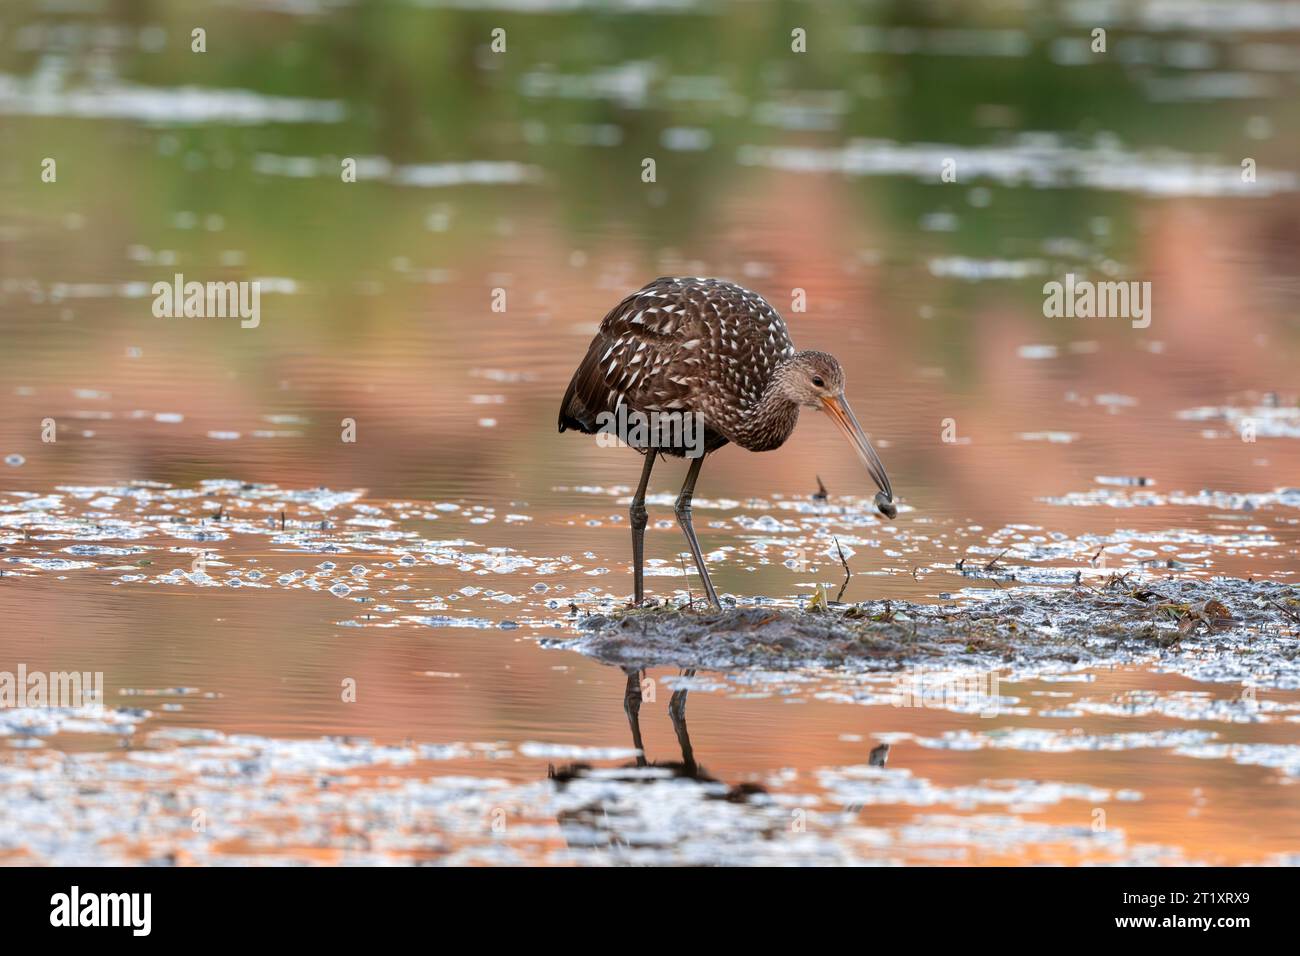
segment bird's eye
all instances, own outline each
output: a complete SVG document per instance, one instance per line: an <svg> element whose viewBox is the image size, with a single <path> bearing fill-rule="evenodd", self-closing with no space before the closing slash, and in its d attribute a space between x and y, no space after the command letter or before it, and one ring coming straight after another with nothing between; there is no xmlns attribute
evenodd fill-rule
<svg viewBox="0 0 1300 956"><path fill-rule="evenodd" d="M814 376L812 379L812 384L817 387L824 387L825 384L823 380L820 376Z"/></svg>

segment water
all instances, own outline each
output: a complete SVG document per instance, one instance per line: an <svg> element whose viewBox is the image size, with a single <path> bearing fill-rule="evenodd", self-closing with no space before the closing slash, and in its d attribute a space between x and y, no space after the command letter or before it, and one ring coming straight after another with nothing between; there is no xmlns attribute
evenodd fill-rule
<svg viewBox="0 0 1300 956"><path fill-rule="evenodd" d="M1128 573L1152 588L1235 577L1295 586L1300 565L1295 76L1300 30L1281 4L937 8L662 4L594 15L562 5L318 4L143 5L129 12L19 1L0 12L0 548L0 670L104 672L105 714L0 709L0 858L9 861L587 862L1274 863L1300 860L1298 691L1281 657L1235 631L1092 664L1000 670L993 716L961 698L897 707L897 674L828 668L635 673L643 763L624 707L629 675L571 648L580 615L612 608L630 593L627 506L639 459L554 428L558 398L602 315L626 293L659 274L726 275L762 293L785 315L797 346L832 350L902 501L895 523L872 514L870 481L829 423L807 414L784 449L758 457L729 447L707 461L695 522L720 592L792 606L842 586L841 546L853 573L841 600L955 604L1091 585ZM1152 321L1043 317L1043 285L1067 275L1152 282ZM670 511L683 468L660 464L651 485L647 590L683 602L702 593ZM154 317L153 283L261 280L261 322ZM1104 59L1087 48L1095 24L1110 28ZM807 29L809 53L788 52L792 27ZM193 24L207 24L207 52L190 52ZM496 25L508 29L507 54L487 49Z"/></svg>

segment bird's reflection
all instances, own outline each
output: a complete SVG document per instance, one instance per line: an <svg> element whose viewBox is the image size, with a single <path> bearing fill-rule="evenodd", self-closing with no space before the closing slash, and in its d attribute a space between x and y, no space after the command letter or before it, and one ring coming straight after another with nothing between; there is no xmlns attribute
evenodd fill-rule
<svg viewBox="0 0 1300 956"><path fill-rule="evenodd" d="M669 701L668 710L681 755L681 760L661 761L648 759L643 741L640 720L641 707L645 697L643 687L646 671L634 668L622 668L626 678L623 700L623 707L629 727L633 747L638 751L635 759L622 765L621 769L633 771L651 768L671 771L673 778L693 780L705 784L726 786L726 790L718 793L717 797L731 801L742 801L755 794L766 792L762 786L749 782L727 785L713 776L697 762L687 723L686 710L689 687L674 690ZM576 762L558 767L548 766L548 777L561 785L591 773L591 764ZM629 772L625 778L617 775L605 778L650 784L659 778ZM683 669L679 675L689 680L695 676L695 669Z"/></svg>
<svg viewBox="0 0 1300 956"><path fill-rule="evenodd" d="M548 776L562 792L572 782L590 777L599 780L602 788L589 800L561 811L555 817L566 842L572 848L613 851L617 858L647 845L646 821L629 812L624 798L603 789L607 785L639 789L623 795L642 792L639 788L665 786L665 770L670 773L669 781L691 781L702 800L747 803L752 798L762 799L765 790L757 784L743 783L730 786L711 775L697 761L687 725L686 714L688 687L682 687L672 692L668 709L681 754L681 760L664 761L650 760L646 754L640 722L642 702L654 700L653 694L646 696L645 670L623 667L626 680L623 696L623 706L636 756L619 767L597 771L587 762L548 767ZM658 838L671 844L681 837L672 835L671 831L659 833ZM678 672L686 679L694 678L695 670L688 669Z"/></svg>
<svg viewBox="0 0 1300 956"><path fill-rule="evenodd" d="M645 670L622 667L626 680L623 696L623 707L636 757L616 768L596 770L591 764L583 762L548 766L548 777L561 791L574 781L590 778L614 786L651 787L664 784L666 770L674 781L692 781L699 785L702 799L757 805L772 802L765 787L753 782L728 784L709 773L697 760L687 724L688 685L674 691L667 706L682 758L669 761L650 760L646 752L640 722L642 703L655 698L646 696ZM592 849L629 850L645 839L645 834L620 797L606 793L559 812L556 817L568 845ZM869 766L884 768L890 747L882 743L870 751ZM842 809L846 820L857 816L864 809L861 804L847 804ZM696 675L693 668L678 672L687 682ZM768 839L777 836L779 827L761 830Z"/></svg>

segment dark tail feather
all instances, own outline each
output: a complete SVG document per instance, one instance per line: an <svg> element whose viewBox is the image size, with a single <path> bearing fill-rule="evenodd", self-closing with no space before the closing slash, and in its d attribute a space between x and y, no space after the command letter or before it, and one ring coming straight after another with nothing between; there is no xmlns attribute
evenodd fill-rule
<svg viewBox="0 0 1300 956"><path fill-rule="evenodd" d="M565 393L561 403L558 419L558 431L562 433L569 428L580 428L580 424L574 419L569 410L574 400L575 384L571 381Z"/></svg>
<svg viewBox="0 0 1300 956"><path fill-rule="evenodd" d="M598 410L594 410L583 399L599 391L594 387L598 382L599 367L595 359L597 343L593 342L592 347L576 371L567 388L561 403L558 419L558 430L562 432L568 429L574 429L591 435L597 431L596 418Z"/></svg>
<svg viewBox="0 0 1300 956"><path fill-rule="evenodd" d="M576 374L574 378L569 384L561 403L558 419L558 432L565 432L568 428L591 434L594 430L593 424L590 424L591 415L576 393L578 377Z"/></svg>

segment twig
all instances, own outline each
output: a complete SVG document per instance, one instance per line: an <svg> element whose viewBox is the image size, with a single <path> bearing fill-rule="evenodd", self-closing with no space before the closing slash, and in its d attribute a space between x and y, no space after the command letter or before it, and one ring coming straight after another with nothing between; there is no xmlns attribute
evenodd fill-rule
<svg viewBox="0 0 1300 956"><path fill-rule="evenodd" d="M846 577L837 594L836 603L840 602L846 588L851 578L851 571L837 537L832 539L834 540L838 551L841 563L846 573Z"/></svg>
<svg viewBox="0 0 1300 956"><path fill-rule="evenodd" d="M684 555L679 551L679 559L683 572L684 583L688 592L688 609L693 609L693 597L689 583L689 576L684 561Z"/></svg>
<svg viewBox="0 0 1300 956"><path fill-rule="evenodd" d="M1000 560L1011 548L1007 548L997 556L987 563L984 569L986 571L992 571Z"/></svg>
<svg viewBox="0 0 1300 956"><path fill-rule="evenodd" d="M1272 601L1267 602L1275 608L1280 611L1293 621L1300 625L1300 616L1293 612L1287 608Z"/></svg>

